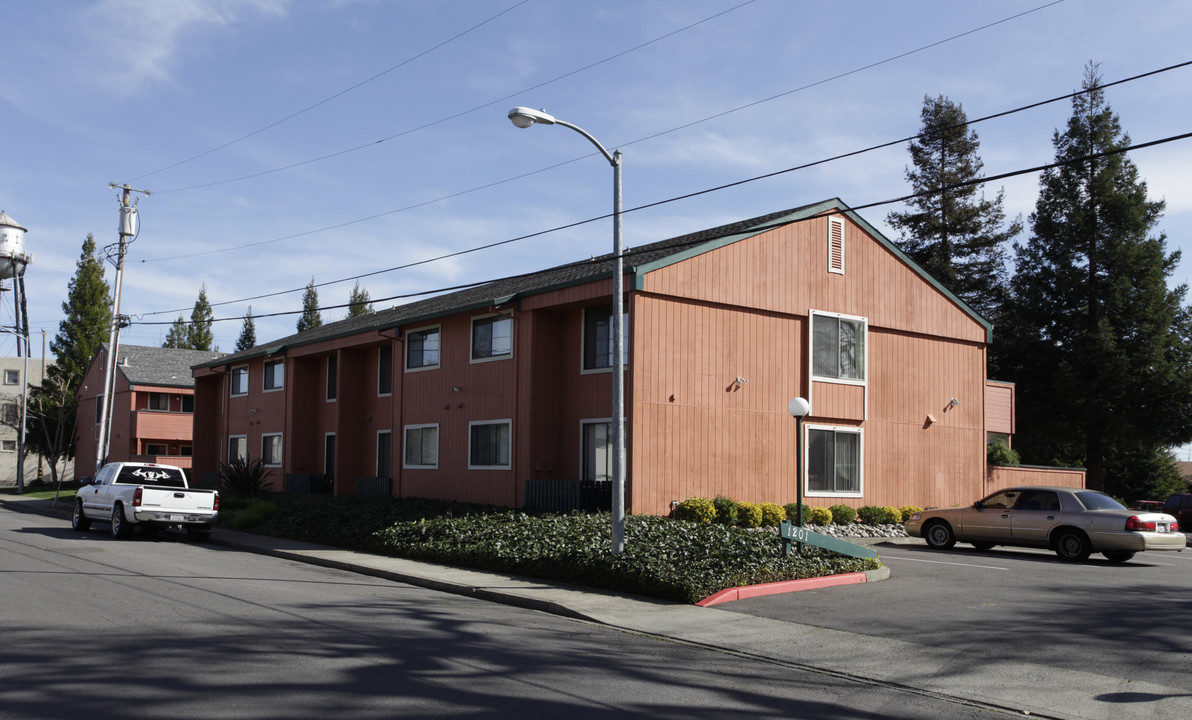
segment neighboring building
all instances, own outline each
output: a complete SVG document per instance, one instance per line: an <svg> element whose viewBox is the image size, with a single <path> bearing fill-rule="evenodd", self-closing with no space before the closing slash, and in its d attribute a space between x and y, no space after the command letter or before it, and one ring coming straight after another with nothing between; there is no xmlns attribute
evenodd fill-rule
<svg viewBox="0 0 1192 720"><path fill-rule="evenodd" d="M635 248L626 257L627 368L626 379L628 511L665 515L673 502L694 496L786 503L795 500L795 422L785 410L791 397L806 396L812 405L804 426L805 502L814 504L950 506L970 502L1001 481L986 469L986 435L1012 429L1013 386L986 383L986 355L992 327L837 199ZM606 256L504 280L327 325L195 366L194 472L211 473L230 455L261 457L273 470L275 487L303 488L328 480L337 494L367 492L454 499L510 506L574 506L586 501L581 489L607 488L610 469L612 257ZM1050 484L1083 484L1083 473L1068 471L1043 478Z"/></svg>
<svg viewBox="0 0 1192 720"><path fill-rule="evenodd" d="M117 356L108 459L114 461L160 462L189 468L191 464L194 403L194 383L191 366L221 357L218 352L120 345ZM75 461L79 476L93 475L98 462L99 430L108 346L104 344L101 350L91 361L78 394L79 406L77 415Z"/></svg>
<svg viewBox="0 0 1192 720"><path fill-rule="evenodd" d="M22 393L27 386L40 386L43 377L42 358L28 358L28 378L24 378L26 358L14 357L2 357L0 361L0 486L10 487L16 485L20 432ZM47 483L52 475L45 461L35 453L26 455L23 474L25 486L39 479L39 473ZM73 480L73 461L66 461L60 468L60 477L64 480Z"/></svg>

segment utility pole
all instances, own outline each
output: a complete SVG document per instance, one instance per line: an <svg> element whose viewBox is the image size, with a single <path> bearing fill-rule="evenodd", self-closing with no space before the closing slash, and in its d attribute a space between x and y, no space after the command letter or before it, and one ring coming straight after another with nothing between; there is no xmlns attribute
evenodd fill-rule
<svg viewBox="0 0 1192 720"><path fill-rule="evenodd" d="M131 192L137 192L150 196L150 191L133 189L127 184L119 186L115 183L109 183L109 188L121 187L119 238L113 299L112 324L110 330L108 349L105 365L103 404L99 431L96 464L97 469L105 463L109 452L112 413L114 406L113 397L115 386L114 377L119 344L119 330L129 324L126 317L120 316L123 272L128 243L138 234L136 203L130 203Z"/></svg>

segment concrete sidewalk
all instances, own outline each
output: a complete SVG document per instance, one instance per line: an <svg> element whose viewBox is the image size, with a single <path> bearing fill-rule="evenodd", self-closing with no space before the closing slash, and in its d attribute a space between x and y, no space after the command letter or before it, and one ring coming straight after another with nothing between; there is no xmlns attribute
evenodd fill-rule
<svg viewBox="0 0 1192 720"><path fill-rule="evenodd" d="M710 607L698 607L563 584L362 553L221 529L211 534L213 544L329 567L443 591L537 610L805 670L853 678L860 682L898 687L911 692L1021 714L1055 718L1118 718L1138 712L1153 718L1192 718L1192 701L1182 689L1025 663L989 661L957 652L895 640L746 615ZM0 503L7 509L57 514L66 521L70 507L52 508L49 501L0 496ZM837 587L827 592L849 592L849 587Z"/></svg>

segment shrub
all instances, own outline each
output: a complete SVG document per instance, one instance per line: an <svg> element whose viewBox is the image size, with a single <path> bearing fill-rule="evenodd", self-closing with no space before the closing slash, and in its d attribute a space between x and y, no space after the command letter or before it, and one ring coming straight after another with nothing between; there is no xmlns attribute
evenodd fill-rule
<svg viewBox="0 0 1192 720"><path fill-rule="evenodd" d="M834 523L844 525L853 523L856 518L856 510L849 506L841 504L830 506L829 511L832 516Z"/></svg>
<svg viewBox="0 0 1192 720"><path fill-rule="evenodd" d="M881 509L884 511L885 517L883 522L886 524L898 524L902 522L903 518L901 509L890 506L885 506Z"/></svg>
<svg viewBox="0 0 1192 720"><path fill-rule="evenodd" d="M793 523L797 522L799 503L789 503L784 506L784 508L786 515L786 519ZM802 514L804 525L810 521L808 520L811 510L810 506L804 504L802 507Z"/></svg>
<svg viewBox="0 0 1192 720"><path fill-rule="evenodd" d="M259 498L250 499L242 512L236 515L232 524L238 530L244 530L265 524L273 516L277 508L272 502Z"/></svg>
<svg viewBox="0 0 1192 720"><path fill-rule="evenodd" d="M776 527L788 518L785 509L781 506L772 502L762 502L760 506L762 516L761 523L763 526Z"/></svg>
<svg viewBox="0 0 1192 720"><path fill-rule="evenodd" d="M678 520L684 520L704 524L712 523L717 513L713 502L703 497L692 497L677 504L673 511L673 517Z"/></svg>
<svg viewBox="0 0 1192 720"><path fill-rule="evenodd" d="M1011 466L1018 466L1021 462L1019 454L1011 448L1003 441L999 439L987 446L987 460L990 465Z"/></svg>
<svg viewBox="0 0 1192 720"><path fill-rule="evenodd" d="M822 507L811 507L809 513L804 513L805 522L813 525L826 527L831 524L833 520L833 516L829 509Z"/></svg>
<svg viewBox="0 0 1192 720"><path fill-rule="evenodd" d="M923 511L923 508L911 505L905 505L899 508L903 521L910 518L914 514Z"/></svg>
<svg viewBox="0 0 1192 720"><path fill-rule="evenodd" d="M713 502L716 511L715 520L718 523L731 526L735 526L738 522L738 507L736 502L727 496L721 495L717 495Z"/></svg>
<svg viewBox="0 0 1192 720"><path fill-rule="evenodd" d="M737 510L737 522L739 526L747 528L758 527L762 524L763 515L761 506L757 504L746 502L740 502L736 504Z"/></svg>
<svg viewBox="0 0 1192 720"><path fill-rule="evenodd" d="M253 460L249 457L236 457L228 462L221 462L219 466L221 481L221 488L233 497L244 499L258 497L268 494L268 479L272 470L265 467L261 458Z"/></svg>
<svg viewBox="0 0 1192 720"><path fill-rule="evenodd" d="M864 524L873 525L881 524L885 522L886 512L884 508L877 506L868 505L857 508L856 515L859 521Z"/></svg>

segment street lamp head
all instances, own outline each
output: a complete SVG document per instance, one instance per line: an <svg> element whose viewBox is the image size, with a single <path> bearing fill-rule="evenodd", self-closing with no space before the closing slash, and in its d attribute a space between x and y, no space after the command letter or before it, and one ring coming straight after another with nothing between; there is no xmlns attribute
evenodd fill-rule
<svg viewBox="0 0 1192 720"><path fill-rule="evenodd" d="M515 107L508 112L508 116L515 126L522 128L527 128L535 124L555 124L556 120L553 116L543 111L533 109L525 107Z"/></svg>
<svg viewBox="0 0 1192 720"><path fill-rule="evenodd" d="M796 397L789 402L788 407L788 411L794 418L801 419L810 413L810 405L808 401L801 397Z"/></svg>

